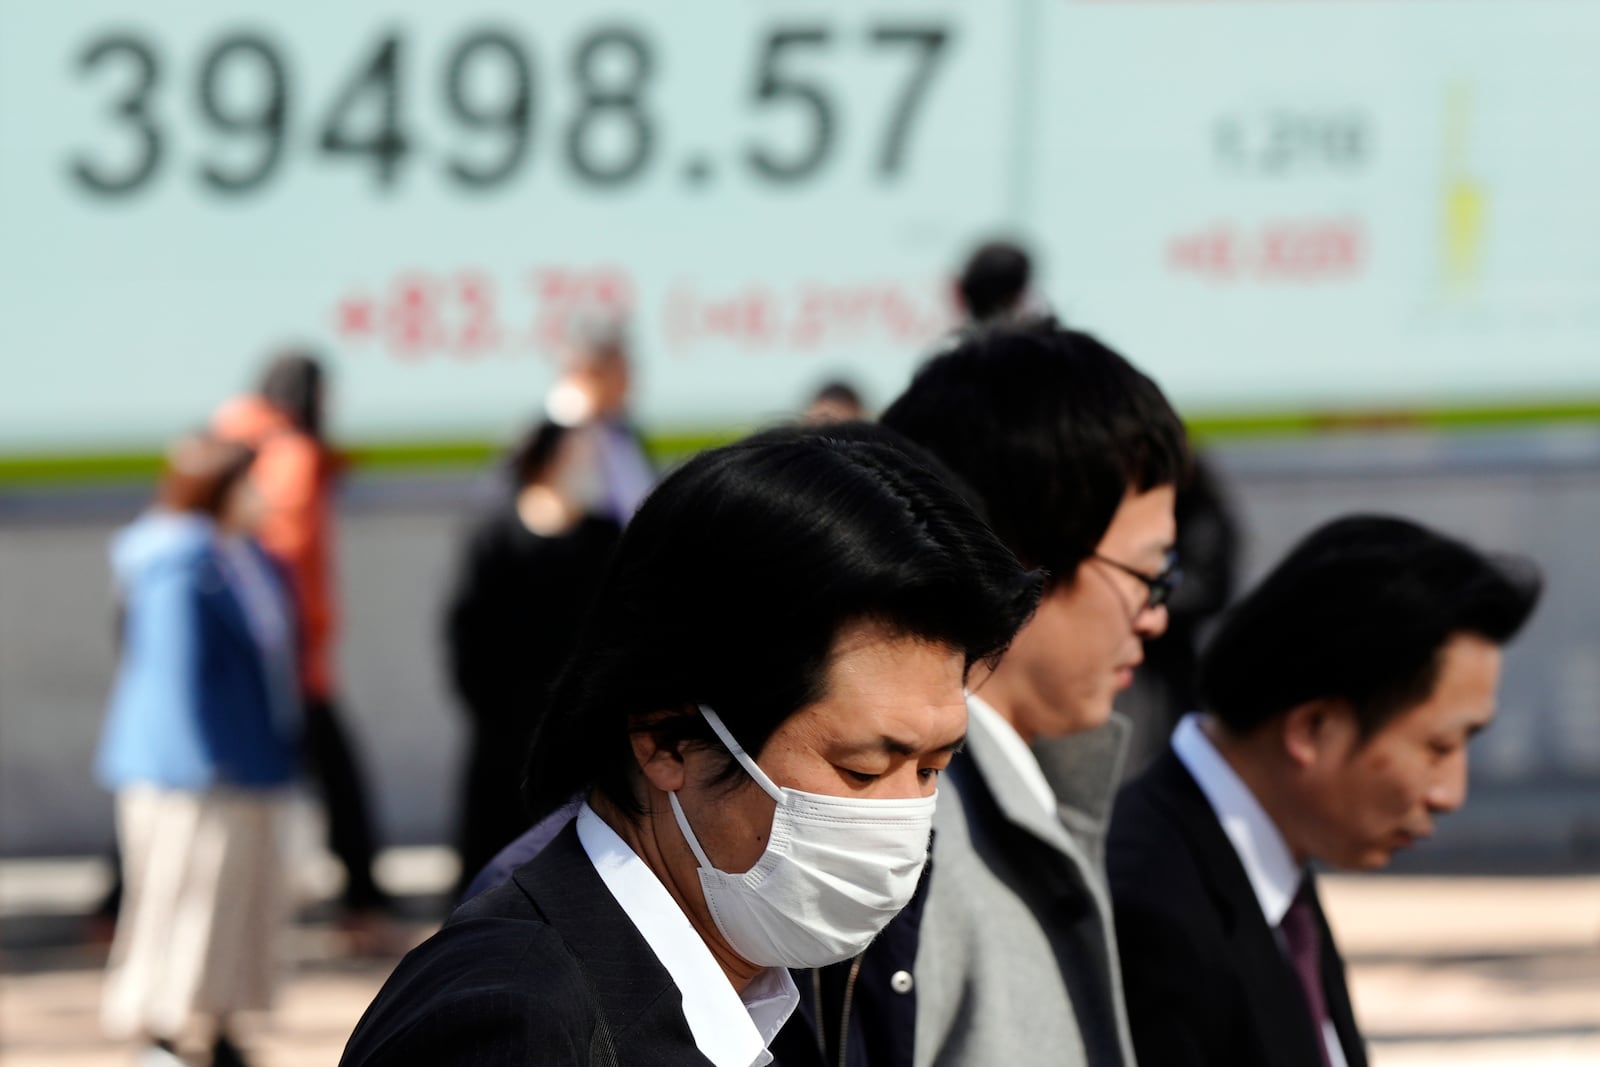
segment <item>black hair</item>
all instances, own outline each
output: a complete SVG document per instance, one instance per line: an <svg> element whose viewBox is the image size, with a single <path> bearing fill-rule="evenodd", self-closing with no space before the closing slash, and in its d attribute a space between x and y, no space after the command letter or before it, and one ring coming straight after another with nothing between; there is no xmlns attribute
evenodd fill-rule
<svg viewBox="0 0 1600 1067"><path fill-rule="evenodd" d="M312 436L321 439L323 427L322 394L323 368L315 356L304 350L289 350L278 355L269 364L259 385L259 394L274 408L288 417L295 427Z"/></svg>
<svg viewBox="0 0 1600 1067"><path fill-rule="evenodd" d="M939 472L938 464L881 427L858 423L771 431L694 457L660 483L629 524L532 743L524 789L530 813L540 818L577 794L596 789L622 810L636 812L630 733L645 728L675 740L710 742L711 736L694 705L711 705L753 757L783 720L823 696L834 640L845 626L858 621L879 621L892 632L951 646L971 663L998 656L1037 605L1043 580L1020 565Z"/></svg>
<svg viewBox="0 0 1600 1067"><path fill-rule="evenodd" d="M833 379L826 382L817 389L812 398L811 403L830 402L850 407L856 410L865 410L865 405L861 393L850 383L841 379Z"/></svg>
<svg viewBox="0 0 1600 1067"><path fill-rule="evenodd" d="M511 450L507 462L514 486L520 489L532 484L545 474L555 457L562 441L570 428L549 419L541 421L524 435Z"/></svg>
<svg viewBox="0 0 1600 1067"><path fill-rule="evenodd" d="M1443 648L1455 635L1473 634L1501 646L1516 636L1537 604L1542 584L1537 568L1526 557L1486 555L1461 542L1399 517L1356 515L1325 523L1300 542L1266 578L1228 613L1201 658L1198 683L1202 705L1234 733L1248 733L1277 716L1316 699L1344 699L1352 706L1364 736L1370 736L1401 711L1427 699L1436 684Z"/></svg>
<svg viewBox="0 0 1600 1067"><path fill-rule="evenodd" d="M1064 328L1048 317L978 328L963 335L952 349L928 362L881 420L931 451L975 490L995 531L1025 564L1047 568L1055 577L1071 581L1079 564L1093 554L1127 493L1177 484L1186 471L1188 456L1184 427L1157 385L1122 357L1090 335Z"/></svg>
<svg viewBox="0 0 1600 1067"><path fill-rule="evenodd" d="M1031 277L1032 267L1030 258L1023 248L1008 241L990 241L977 248L968 259L957 282L957 291L968 314L974 322L983 322L1015 310L1026 293Z"/></svg>

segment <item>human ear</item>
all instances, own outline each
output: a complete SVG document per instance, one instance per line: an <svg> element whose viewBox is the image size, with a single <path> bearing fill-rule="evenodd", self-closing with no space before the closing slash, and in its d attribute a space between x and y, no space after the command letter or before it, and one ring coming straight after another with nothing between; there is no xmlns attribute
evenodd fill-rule
<svg viewBox="0 0 1600 1067"><path fill-rule="evenodd" d="M1285 715L1281 725L1281 741L1284 752L1295 766L1302 769L1310 768L1341 745L1353 725L1353 713L1346 701L1324 698L1305 702L1293 708Z"/></svg>
<svg viewBox="0 0 1600 1067"><path fill-rule="evenodd" d="M686 782L686 769L680 743L669 741L666 734L646 726L630 730L630 742L635 760L643 777L652 787L663 792L675 792L683 788Z"/></svg>

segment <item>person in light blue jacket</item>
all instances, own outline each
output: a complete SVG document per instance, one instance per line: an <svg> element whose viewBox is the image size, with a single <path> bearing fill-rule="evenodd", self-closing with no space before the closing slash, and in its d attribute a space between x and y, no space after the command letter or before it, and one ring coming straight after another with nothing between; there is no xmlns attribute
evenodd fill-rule
<svg viewBox="0 0 1600 1067"><path fill-rule="evenodd" d="M144 1042L142 1064L177 1065L175 1042L198 1018L212 1027L211 1063L220 1067L244 1062L228 1028L235 1013L269 1008L276 978L275 936L284 911L284 870L277 824L298 764L299 717L292 617L284 588L268 559L247 535L251 497L243 475L252 458L249 449L198 435L180 441L170 452L154 506L115 536L110 556L123 609L121 654L96 763L98 781L116 795L118 832L126 885L109 966L103 1016L108 1033Z"/></svg>

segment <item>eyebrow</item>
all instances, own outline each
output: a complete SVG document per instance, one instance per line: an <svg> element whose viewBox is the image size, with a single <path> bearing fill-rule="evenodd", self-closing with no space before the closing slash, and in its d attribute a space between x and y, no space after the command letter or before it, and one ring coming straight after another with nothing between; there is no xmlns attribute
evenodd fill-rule
<svg viewBox="0 0 1600 1067"><path fill-rule="evenodd" d="M919 751L917 745L885 735L879 738L874 742L870 741L848 747L842 750L849 755L868 751L881 751L896 755L909 757L917 755ZM962 750L967 742L965 734L951 742L933 750L934 753L949 753L953 754Z"/></svg>

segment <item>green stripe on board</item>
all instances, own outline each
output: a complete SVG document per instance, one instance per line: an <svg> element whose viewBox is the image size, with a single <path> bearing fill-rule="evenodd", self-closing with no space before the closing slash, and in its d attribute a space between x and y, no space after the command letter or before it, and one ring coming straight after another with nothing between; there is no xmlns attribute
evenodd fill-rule
<svg viewBox="0 0 1600 1067"><path fill-rule="evenodd" d="M1521 428L1561 423L1600 423L1600 400L1509 405L1472 405L1414 410L1352 409L1298 412L1247 412L1198 414L1187 421L1194 435L1209 442L1267 438L1301 438L1320 434L1393 430L1433 430L1443 432ZM0 456L0 487L147 480L160 469L161 456L153 451L97 452ZM504 447L503 443L476 439L444 441L374 442L351 446L346 452L354 468L372 471L462 470L485 466ZM736 439L744 430L735 428L666 431L648 436L649 449L659 460L666 462Z"/></svg>
<svg viewBox="0 0 1600 1067"><path fill-rule="evenodd" d="M162 465L162 454L138 451L0 455L0 487L12 486L139 481L153 479ZM343 451L352 467L365 471L469 470L489 464L505 447L505 443L478 439L459 441L386 442L352 445ZM729 442L746 432L738 429L684 431L649 435L646 444L657 461L669 462L701 450Z"/></svg>
<svg viewBox="0 0 1600 1067"><path fill-rule="evenodd" d="M1209 441L1265 437L1292 438L1331 433L1418 430L1449 432L1527 428L1556 424L1600 423L1600 401L1584 400L1514 405L1465 405L1452 407L1405 409L1337 409L1303 412L1257 412L1201 414L1186 420L1194 436Z"/></svg>

